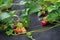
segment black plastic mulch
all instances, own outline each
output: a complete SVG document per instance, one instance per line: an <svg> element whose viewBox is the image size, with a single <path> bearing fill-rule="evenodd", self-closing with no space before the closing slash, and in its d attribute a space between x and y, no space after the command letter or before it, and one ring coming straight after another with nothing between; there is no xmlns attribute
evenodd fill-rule
<svg viewBox="0 0 60 40"><path fill-rule="evenodd" d="M33 38L37 40L60 40L60 26L58 27L57 27L53 29L49 30L45 32L38 33L34 32L36 33L32 33ZM28 31L35 30L42 28L46 28L41 25L42 16L40 19L41 19L39 22L37 15L36 14L32 14L30 18L30 27L27 29ZM0 40L29 40L27 36L25 35L12 36L7 36L4 32L0 32ZM12 6L12 10L16 10L24 8L24 6ZM14 3L17 3L21 0L15 0ZM18 16L20 13L21 12L18 12ZM39 25L41 26L36 26ZM52 25L47 25L50 26Z"/></svg>

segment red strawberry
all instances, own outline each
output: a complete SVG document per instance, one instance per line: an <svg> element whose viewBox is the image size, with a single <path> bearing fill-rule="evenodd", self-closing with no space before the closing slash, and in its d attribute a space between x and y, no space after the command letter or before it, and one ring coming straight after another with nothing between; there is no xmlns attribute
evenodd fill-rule
<svg viewBox="0 0 60 40"><path fill-rule="evenodd" d="M42 21L42 26L46 26L47 25L47 21L45 20Z"/></svg>
<svg viewBox="0 0 60 40"><path fill-rule="evenodd" d="M20 29L16 31L19 33L22 33L22 30Z"/></svg>
<svg viewBox="0 0 60 40"><path fill-rule="evenodd" d="M20 29L15 29L14 32L17 33L22 33L22 30Z"/></svg>
<svg viewBox="0 0 60 40"><path fill-rule="evenodd" d="M17 33L17 30L15 28L14 32Z"/></svg>

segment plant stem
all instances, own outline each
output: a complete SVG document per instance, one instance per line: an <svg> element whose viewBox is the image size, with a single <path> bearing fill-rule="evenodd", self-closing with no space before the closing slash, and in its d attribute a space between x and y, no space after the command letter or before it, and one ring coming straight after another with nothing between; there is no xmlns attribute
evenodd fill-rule
<svg viewBox="0 0 60 40"><path fill-rule="evenodd" d="M58 23L60 23L60 21L55 21Z"/></svg>
<svg viewBox="0 0 60 40"><path fill-rule="evenodd" d="M60 24L56 24L55 26L45 28L32 31L29 32L43 32L54 28L60 25Z"/></svg>

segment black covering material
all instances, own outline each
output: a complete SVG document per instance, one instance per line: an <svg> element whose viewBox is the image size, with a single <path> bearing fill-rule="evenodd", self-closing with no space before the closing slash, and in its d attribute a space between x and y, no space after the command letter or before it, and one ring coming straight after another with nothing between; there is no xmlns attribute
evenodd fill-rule
<svg viewBox="0 0 60 40"><path fill-rule="evenodd" d="M36 40L60 40L60 26L56 28L50 30L45 32L37 33L36 32L35 33L32 33L33 38L35 38ZM30 20L32 21L30 22L30 27L26 30L31 31L31 30L36 30L41 28L45 28L41 25L41 20L39 21L36 15L36 14L31 15ZM26 35L18 35L18 36L7 36L4 32L0 32L0 40L29 40L28 37ZM15 9L22 9L21 7L15 6L12 7L13 10L15 10ZM18 3L20 0L17 0L13 2ZM37 26L37 25L40 25L40 26ZM50 26L49 24L48 26ZM42 18L39 18L42 19ZM19 12L20 13L20 12ZM19 15L19 14L18 14ZM37 26L37 27L36 26Z"/></svg>

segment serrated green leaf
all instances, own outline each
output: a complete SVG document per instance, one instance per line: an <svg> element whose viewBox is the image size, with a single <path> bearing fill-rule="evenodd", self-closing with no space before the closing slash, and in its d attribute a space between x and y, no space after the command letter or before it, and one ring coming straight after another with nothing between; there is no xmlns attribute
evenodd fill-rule
<svg viewBox="0 0 60 40"><path fill-rule="evenodd" d="M22 10L22 15L20 16L24 16L23 17L28 15L29 8Z"/></svg>
<svg viewBox="0 0 60 40"><path fill-rule="evenodd" d="M3 3L0 5L0 8L1 10L10 8L12 5L13 0L2 0Z"/></svg>
<svg viewBox="0 0 60 40"><path fill-rule="evenodd" d="M9 35L13 34L13 30L10 30L5 32L7 33L5 34Z"/></svg>
<svg viewBox="0 0 60 40"><path fill-rule="evenodd" d="M31 4L30 7L29 14L34 14L32 13L38 12L41 7L41 6L35 3L36 4Z"/></svg>
<svg viewBox="0 0 60 40"><path fill-rule="evenodd" d="M40 12L38 12L38 17L41 16L42 13Z"/></svg>
<svg viewBox="0 0 60 40"><path fill-rule="evenodd" d="M5 29L9 26L5 25L0 25L0 30L7 30Z"/></svg>
<svg viewBox="0 0 60 40"><path fill-rule="evenodd" d="M48 12L51 12L56 9L56 6L50 6L47 8Z"/></svg>
<svg viewBox="0 0 60 40"><path fill-rule="evenodd" d="M14 21L14 19L10 17L8 18L3 19L5 20L1 20L8 24L9 23L13 23Z"/></svg>
<svg viewBox="0 0 60 40"><path fill-rule="evenodd" d="M0 0L0 6L3 2L3 0Z"/></svg>
<svg viewBox="0 0 60 40"><path fill-rule="evenodd" d="M17 11L12 11L9 13L11 17L12 16L13 16L17 14Z"/></svg>
<svg viewBox="0 0 60 40"><path fill-rule="evenodd" d="M11 16L7 13L5 12L3 13L1 13L0 16L0 20L2 20Z"/></svg>
<svg viewBox="0 0 60 40"><path fill-rule="evenodd" d="M24 27L29 27L30 21L29 17L31 17L27 15L25 16L21 16L20 19L21 23L22 22Z"/></svg>
<svg viewBox="0 0 60 40"><path fill-rule="evenodd" d="M4 26L2 25L0 25L0 30L4 30Z"/></svg>
<svg viewBox="0 0 60 40"><path fill-rule="evenodd" d="M60 7L57 11L60 18Z"/></svg>
<svg viewBox="0 0 60 40"><path fill-rule="evenodd" d="M19 5L24 5L28 2L27 1L23 1L23 0L19 2Z"/></svg>
<svg viewBox="0 0 60 40"><path fill-rule="evenodd" d="M23 24L24 27L29 27L30 22L29 17L30 16L24 16L26 17L22 17L21 20Z"/></svg>
<svg viewBox="0 0 60 40"><path fill-rule="evenodd" d="M29 27L29 17L30 17L28 12L29 10L29 8L22 10L22 15L20 17L20 21L22 21L24 27Z"/></svg>
<svg viewBox="0 0 60 40"><path fill-rule="evenodd" d="M11 5L12 4L14 0L6 0L6 4L7 3Z"/></svg>
<svg viewBox="0 0 60 40"><path fill-rule="evenodd" d="M59 1L57 0L43 0L45 1L49 1L53 3L57 3Z"/></svg>
<svg viewBox="0 0 60 40"><path fill-rule="evenodd" d="M11 23L11 24L8 25L13 29L14 28L14 24Z"/></svg>
<svg viewBox="0 0 60 40"><path fill-rule="evenodd" d="M58 18L58 13L56 12L52 12L48 14L47 19L48 22L53 22L57 20Z"/></svg>
<svg viewBox="0 0 60 40"><path fill-rule="evenodd" d="M60 7L60 2L58 2L55 4L57 9L58 8Z"/></svg>

